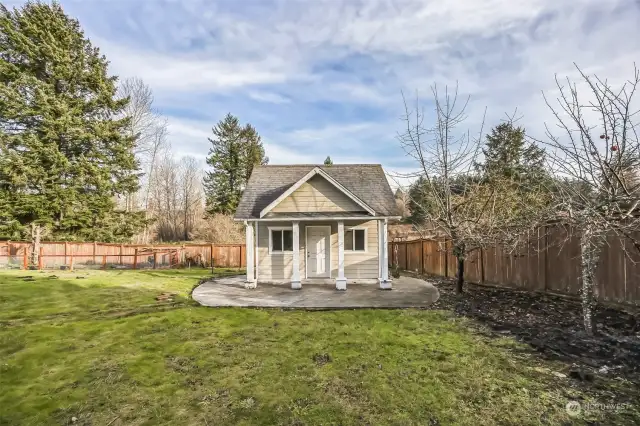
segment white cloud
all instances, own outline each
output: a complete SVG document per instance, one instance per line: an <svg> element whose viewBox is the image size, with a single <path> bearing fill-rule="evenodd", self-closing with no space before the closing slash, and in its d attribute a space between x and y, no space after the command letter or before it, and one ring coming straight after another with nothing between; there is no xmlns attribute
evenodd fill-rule
<svg viewBox="0 0 640 426"><path fill-rule="evenodd" d="M205 91L215 92L259 84L271 84L284 82L291 79L291 71L286 64L276 59L272 59L245 61L235 61L193 57L189 55L163 54L124 47L103 40L96 42L110 58L117 58L111 62L111 71L124 77L139 76L156 91L186 92Z"/></svg>
<svg viewBox="0 0 640 426"><path fill-rule="evenodd" d="M206 153L206 138L219 113L232 107L214 96L222 94L234 100L235 115L259 117L269 124L262 133L272 162L321 162L327 154L337 159L381 162L390 168L409 167L393 137L402 125L397 119L403 114L400 89L410 96L418 89L426 101L431 83L453 86L458 81L462 95L472 95L468 124L472 131L478 128L484 106L488 106L488 127L518 107L528 130L541 137L543 122L551 119L540 92L554 95L554 74L576 76L573 63L618 83L632 73L632 63L640 52L640 10L633 0L577 0L566 2L555 0L418 1L370 0L345 0L218 3L202 0L158 4L157 0L129 2L87 3L69 3L94 40L110 58L114 72L125 76L138 75L151 85L163 105L193 113L201 122L170 116L172 139L179 149ZM119 21L126 27L121 34L111 28Z"/></svg>
<svg viewBox="0 0 640 426"><path fill-rule="evenodd" d="M261 102L280 104L288 103L291 101L288 98L273 92L261 91L249 91L248 96L252 99Z"/></svg>

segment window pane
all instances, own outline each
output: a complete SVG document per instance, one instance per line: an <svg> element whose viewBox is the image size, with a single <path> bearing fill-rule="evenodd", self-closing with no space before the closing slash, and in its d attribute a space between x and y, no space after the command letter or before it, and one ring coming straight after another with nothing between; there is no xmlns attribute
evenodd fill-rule
<svg viewBox="0 0 640 426"><path fill-rule="evenodd" d="M284 251L292 251L293 249L293 234L292 230L283 230L283 241Z"/></svg>
<svg viewBox="0 0 640 426"><path fill-rule="evenodd" d="M349 230L344 232L344 246L345 244L344 250L349 251L353 250L353 231Z"/></svg>
<svg viewBox="0 0 640 426"><path fill-rule="evenodd" d="M355 231L355 250L360 251L364 251L365 249L365 230L363 229L358 229L353 231Z"/></svg>
<svg viewBox="0 0 640 426"><path fill-rule="evenodd" d="M282 231L278 230L274 231L272 231L272 251L282 251Z"/></svg>

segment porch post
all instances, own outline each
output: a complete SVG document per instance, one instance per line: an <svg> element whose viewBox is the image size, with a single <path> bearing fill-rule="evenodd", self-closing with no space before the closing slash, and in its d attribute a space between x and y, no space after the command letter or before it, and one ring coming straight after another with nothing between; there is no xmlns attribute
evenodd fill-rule
<svg viewBox="0 0 640 426"><path fill-rule="evenodd" d="M346 279L344 275L344 221L338 221L338 276L336 279L336 290L346 290Z"/></svg>
<svg viewBox="0 0 640 426"><path fill-rule="evenodd" d="M246 261L246 273L245 288L249 289L256 288L256 282L254 276L254 233L253 224L249 222L245 221L245 229L246 239L245 243Z"/></svg>
<svg viewBox="0 0 640 426"><path fill-rule="evenodd" d="M255 226L255 231L254 235L255 245L254 255L255 263L255 278L256 286L259 280L259 246L259 222L254 222Z"/></svg>
<svg viewBox="0 0 640 426"><path fill-rule="evenodd" d="M292 289L301 289L300 274L300 264L299 241L299 222L294 220L293 225L293 230L292 234L293 242L293 266L291 286Z"/></svg>
<svg viewBox="0 0 640 426"><path fill-rule="evenodd" d="M383 258L384 256L383 251L382 238L383 228L383 224L382 220L377 220L378 249L378 281L381 282L383 273Z"/></svg>
<svg viewBox="0 0 640 426"><path fill-rule="evenodd" d="M381 269L382 271L380 279L380 289L391 289L392 287L391 282L388 275L388 233L388 220L385 218L380 227L381 231L378 236L379 242L381 246L382 257L380 258L381 264Z"/></svg>

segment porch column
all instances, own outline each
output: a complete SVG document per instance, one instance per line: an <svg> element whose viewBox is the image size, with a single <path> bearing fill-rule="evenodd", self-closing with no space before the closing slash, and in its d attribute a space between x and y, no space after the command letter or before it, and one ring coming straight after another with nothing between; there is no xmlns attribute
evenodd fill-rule
<svg viewBox="0 0 640 426"><path fill-rule="evenodd" d="M378 256L378 281L380 282L382 281L383 267L383 258L384 256L383 251L382 238L383 228L383 224L382 220L377 220L377 226L378 244L377 248Z"/></svg>
<svg viewBox="0 0 640 426"><path fill-rule="evenodd" d="M246 273L245 288L249 289L252 288L256 288L256 282L254 276L254 232L253 224L249 222L245 221L245 229L246 239L245 243L246 261Z"/></svg>
<svg viewBox="0 0 640 426"><path fill-rule="evenodd" d="M338 276L336 279L336 290L346 290L346 279L344 275L344 221L338 221Z"/></svg>
<svg viewBox="0 0 640 426"><path fill-rule="evenodd" d="M293 266L291 288L294 289L301 289L300 272L300 264L299 241L299 222L294 220L293 225L292 233L293 243Z"/></svg>
<svg viewBox="0 0 640 426"><path fill-rule="evenodd" d="M259 223L255 221L255 248L254 252L255 266L255 278L256 286L259 279L259 227Z"/></svg>
<svg viewBox="0 0 640 426"><path fill-rule="evenodd" d="M380 259L381 267L380 288L385 290L393 288L389 279L388 270L389 272L388 263L388 220L384 219L381 223L379 227L380 231L378 237L379 242L380 246L380 250L382 255Z"/></svg>

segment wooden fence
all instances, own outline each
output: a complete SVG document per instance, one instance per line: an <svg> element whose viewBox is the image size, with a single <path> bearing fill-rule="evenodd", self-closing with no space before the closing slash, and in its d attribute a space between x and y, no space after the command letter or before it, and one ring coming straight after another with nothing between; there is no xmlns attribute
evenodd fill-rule
<svg viewBox="0 0 640 426"><path fill-rule="evenodd" d="M200 263L209 268L212 263L217 267L233 267L238 268L245 267L245 246L241 244L197 244L165 245L119 244L92 242L42 242L40 250L40 264L36 266L40 269L47 269L58 268L62 266L81 268L87 267L100 268L116 267L136 269L167 267ZM31 244L27 242L0 241L0 267L14 267L27 268L31 251Z"/></svg>
<svg viewBox="0 0 640 426"><path fill-rule="evenodd" d="M511 253L499 247L495 247L476 251L465 260L465 280L469 282L490 284L525 290L546 292L577 296L581 285L579 235L568 236L563 228L550 226L538 230L538 234L532 237L530 243L517 253ZM597 271L597 296L599 300L618 303L640 305L640 255L632 247L626 254L624 244L630 244L612 236L602 251ZM406 242L390 242L388 247L391 266L397 264L400 269L416 273L455 278L457 271L456 259L451 253L450 241L417 240Z"/></svg>

